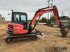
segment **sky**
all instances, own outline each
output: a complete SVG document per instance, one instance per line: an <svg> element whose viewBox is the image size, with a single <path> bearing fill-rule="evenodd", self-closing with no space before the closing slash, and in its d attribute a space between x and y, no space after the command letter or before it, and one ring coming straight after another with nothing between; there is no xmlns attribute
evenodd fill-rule
<svg viewBox="0 0 70 52"><path fill-rule="evenodd" d="M32 19L35 13L35 11L36 11L40 8L47 7L48 5L47 1L49 0L1 0L0 3L0 15L1 13L3 17L4 16L6 20L7 21L11 20L11 15L8 15L9 12L10 14L12 9L13 10L17 12L17 11L20 12L26 12L28 15L28 19ZM63 15L65 15L70 17L70 0L53 0L53 5L56 5L58 9L59 13L59 17L60 16L62 15L62 11L63 11ZM42 16L45 16L43 17L47 16L48 19L48 15L46 14ZM51 2L50 3L51 5Z"/></svg>

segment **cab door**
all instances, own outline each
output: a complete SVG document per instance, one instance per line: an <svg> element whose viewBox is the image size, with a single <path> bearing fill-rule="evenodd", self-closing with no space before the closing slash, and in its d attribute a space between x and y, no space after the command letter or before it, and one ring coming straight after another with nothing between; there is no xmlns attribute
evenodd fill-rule
<svg viewBox="0 0 70 52"><path fill-rule="evenodd" d="M22 24L23 25L26 30L27 28L27 14L26 13L16 12L12 12L12 22L15 23Z"/></svg>

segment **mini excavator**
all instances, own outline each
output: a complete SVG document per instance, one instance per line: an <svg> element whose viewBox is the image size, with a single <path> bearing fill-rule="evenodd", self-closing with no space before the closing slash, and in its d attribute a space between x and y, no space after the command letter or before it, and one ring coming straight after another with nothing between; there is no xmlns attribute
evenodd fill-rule
<svg viewBox="0 0 70 52"><path fill-rule="evenodd" d="M29 25L28 22L27 14L23 12L14 12L12 9L12 16L11 20L12 18L11 23L8 24L7 34L8 34L7 38L4 40L8 43L10 43L16 40L20 40L29 39L36 39L37 37L37 35L42 34L38 32L38 29L37 31L35 28L41 16L45 13L53 12L54 16L54 18L57 24L60 29L60 31L62 35L62 37L65 37L67 34L68 33L65 29L64 27L63 29L63 26L59 20L58 17L59 17L58 12L58 10L56 6L55 5L51 7L47 7L43 8L37 10L33 18L30 23ZM35 29L35 31L33 31L34 29Z"/></svg>

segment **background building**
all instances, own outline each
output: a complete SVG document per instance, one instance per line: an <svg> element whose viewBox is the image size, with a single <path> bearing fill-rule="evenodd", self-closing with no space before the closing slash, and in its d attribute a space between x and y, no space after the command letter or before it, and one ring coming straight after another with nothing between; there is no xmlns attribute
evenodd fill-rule
<svg viewBox="0 0 70 52"><path fill-rule="evenodd" d="M65 16L61 16L60 18L60 22L65 26L68 26L68 21L69 17Z"/></svg>
<svg viewBox="0 0 70 52"><path fill-rule="evenodd" d="M65 27L69 25L69 20L70 18L66 16L63 16L59 17L60 22L65 26ZM53 27L58 27L56 21L54 20L53 21L52 19L51 24Z"/></svg>
<svg viewBox="0 0 70 52"><path fill-rule="evenodd" d="M0 13L0 22L2 22L2 15Z"/></svg>

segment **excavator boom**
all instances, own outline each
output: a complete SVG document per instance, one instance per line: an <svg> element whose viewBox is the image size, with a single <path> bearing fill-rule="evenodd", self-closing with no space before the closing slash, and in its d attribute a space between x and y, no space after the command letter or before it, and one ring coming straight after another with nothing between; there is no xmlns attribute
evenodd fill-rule
<svg viewBox="0 0 70 52"><path fill-rule="evenodd" d="M50 8L48 7L40 9L37 10L29 26L31 27L29 28L33 28L37 20L36 21L37 17L39 19L44 13L53 12L54 16L55 19L59 28L60 28L60 23L58 18L59 16L58 15L58 11L56 6L54 6Z"/></svg>

